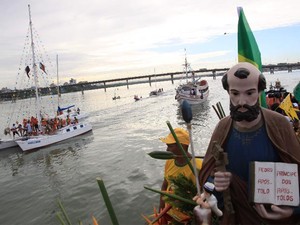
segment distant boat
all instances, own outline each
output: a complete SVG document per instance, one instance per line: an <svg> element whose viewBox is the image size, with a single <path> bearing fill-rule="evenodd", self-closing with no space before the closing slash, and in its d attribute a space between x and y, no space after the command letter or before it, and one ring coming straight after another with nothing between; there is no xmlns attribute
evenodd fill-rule
<svg viewBox="0 0 300 225"><path fill-rule="evenodd" d="M266 102L268 106L268 108L272 108L271 107L274 103L278 103L279 104L283 101L287 94L287 90L282 86L280 81L277 78L277 81L275 81L275 85L270 84L269 88L270 89L265 92L266 94Z"/></svg>
<svg viewBox="0 0 300 225"><path fill-rule="evenodd" d="M208 97L209 93L209 86L207 81L199 78L196 81L194 71L191 70L190 65L187 61L187 57L185 56L184 72L186 77L186 83L179 85L176 89L176 94L175 98L181 105L184 100L186 100L189 104L193 105L196 104L200 104L206 101Z"/></svg>
<svg viewBox="0 0 300 225"><path fill-rule="evenodd" d="M48 123L45 128L42 125L42 121L41 116L42 112L40 102L40 98L38 90L37 65L35 61L35 53L34 42L32 32L32 23L31 18L30 5L28 5L29 17L29 21L31 37L31 45L33 72L32 76L33 76L35 84L36 103L36 112L39 128L36 132L36 136L30 136L30 138L25 140L17 140L16 142L23 151L26 151L43 147L54 144L61 141L66 140L71 138L88 132L92 130L92 126L90 124L80 123L73 124L69 124L58 129L51 129L51 134L42 131L47 130L47 126L51 126ZM46 73L44 64L40 63L40 69ZM27 65L26 69L27 75L31 69Z"/></svg>
<svg viewBox="0 0 300 225"><path fill-rule="evenodd" d="M163 92L163 88L159 88L158 90L156 86L157 86L156 82L157 84L156 77L156 73L154 68L154 72L155 76L154 75L155 79L155 85L156 89L150 92L149 94L150 98L152 96L157 96L162 94Z"/></svg>
<svg viewBox="0 0 300 225"><path fill-rule="evenodd" d="M138 95L134 95L134 99L135 101L139 101L142 97L143 96L139 97Z"/></svg>
<svg viewBox="0 0 300 225"><path fill-rule="evenodd" d="M163 88L159 88L161 89L154 90L149 93L149 96L157 96L163 94Z"/></svg>
<svg viewBox="0 0 300 225"><path fill-rule="evenodd" d="M116 95L116 89L114 92L114 97L112 97L112 100L114 100L121 99L119 98L121 97Z"/></svg>

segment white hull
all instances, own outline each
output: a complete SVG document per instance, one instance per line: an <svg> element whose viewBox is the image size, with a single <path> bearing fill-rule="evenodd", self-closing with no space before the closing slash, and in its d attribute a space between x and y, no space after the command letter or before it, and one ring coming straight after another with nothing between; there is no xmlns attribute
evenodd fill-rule
<svg viewBox="0 0 300 225"><path fill-rule="evenodd" d="M27 140L23 140L17 141L16 142L23 151L26 151L44 147L53 144L75 137L88 132L92 130L92 126L89 124L78 124L74 125L71 125L63 128L59 130L57 134L51 135L42 135L35 137L33 137Z"/></svg>
<svg viewBox="0 0 300 225"><path fill-rule="evenodd" d="M14 147L18 146L15 140L14 139L10 139L8 140L0 140L0 150Z"/></svg>
<svg viewBox="0 0 300 225"><path fill-rule="evenodd" d="M176 95L176 99L181 105L183 101L186 100L189 104L193 105L200 104L206 102L209 94L209 91L208 91L204 93L203 94L202 98L201 95L195 95L185 94L181 93Z"/></svg>
<svg viewBox="0 0 300 225"><path fill-rule="evenodd" d="M177 88L176 93L175 99L181 104L185 99L189 104L193 105L200 104L206 101L209 95L209 88L208 84L206 80L201 80L200 82L194 83L189 83L182 85L181 85Z"/></svg>
<svg viewBox="0 0 300 225"><path fill-rule="evenodd" d="M17 137L19 136L15 137L15 139L9 138L11 139L0 140L0 150L14 147L16 147L19 145L16 142L16 141L21 140L29 139L26 137Z"/></svg>

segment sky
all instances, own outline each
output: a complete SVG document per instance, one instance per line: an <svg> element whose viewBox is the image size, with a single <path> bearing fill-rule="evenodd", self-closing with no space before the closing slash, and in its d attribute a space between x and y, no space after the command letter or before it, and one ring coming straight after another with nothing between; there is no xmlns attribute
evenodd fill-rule
<svg viewBox="0 0 300 225"><path fill-rule="evenodd" d="M56 75L56 56L58 56L58 69L60 83L68 81L72 78L81 81L96 81L108 79L183 71L183 66L185 54L193 69L207 68L208 69L229 67L237 63L237 26L238 20L237 7L243 7L245 15L253 32L260 49L263 64L287 62L291 63L300 62L300 18L299 14L300 0L246 0L242 1L234 0L145 0L87 0L83 1L73 0L20 0L16 1L6 0L0 0L0 74L1 78L0 89L3 87L14 88L16 77L25 74L18 71L25 69L25 64L20 64L29 27L28 3L30 4L31 16L35 35L40 39L54 74Z"/></svg>

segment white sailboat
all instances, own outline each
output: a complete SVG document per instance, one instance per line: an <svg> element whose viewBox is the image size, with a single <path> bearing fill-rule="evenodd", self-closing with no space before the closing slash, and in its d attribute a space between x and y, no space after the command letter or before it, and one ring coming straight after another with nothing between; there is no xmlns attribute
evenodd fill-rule
<svg viewBox="0 0 300 225"><path fill-rule="evenodd" d="M162 94L163 92L163 88L161 88L157 89L157 85L156 82L157 84L156 77L156 73L154 68L154 73L155 77L154 75L155 79L155 90L150 91L149 95L150 97L153 96L157 96Z"/></svg>
<svg viewBox="0 0 300 225"><path fill-rule="evenodd" d="M115 89L114 92L114 97L112 97L112 101L113 100L121 99L120 98L119 94L117 97L116 90L117 90L119 89Z"/></svg>
<svg viewBox="0 0 300 225"><path fill-rule="evenodd" d="M43 147L57 143L88 132L92 130L92 125L84 123L78 123L74 124L70 124L61 128L56 130L53 134L39 134L36 136L30 136L30 138L26 140L17 140L16 142L23 151L31 150ZM30 30L31 40L32 62L33 68L33 76L35 85L36 105L36 114L39 124L39 130L42 130L41 125L41 103L39 94L38 90L37 71L37 67L35 59L35 47L33 38L32 23L31 18L30 5L28 5Z"/></svg>
<svg viewBox="0 0 300 225"><path fill-rule="evenodd" d="M186 78L186 83L184 84L179 85L176 90L176 94L175 98L181 105L184 100L186 100L189 104L194 105L199 104L204 102L207 100L209 93L209 88L208 83L205 79L200 79L196 80L194 72L191 70L190 65L187 61L187 58L185 54L185 59L184 70ZM191 74L191 80L189 80L189 74Z"/></svg>

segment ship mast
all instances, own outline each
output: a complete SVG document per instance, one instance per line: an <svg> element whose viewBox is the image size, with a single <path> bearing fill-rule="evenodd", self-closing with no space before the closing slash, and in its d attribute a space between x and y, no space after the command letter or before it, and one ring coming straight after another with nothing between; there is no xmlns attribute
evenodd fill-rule
<svg viewBox="0 0 300 225"><path fill-rule="evenodd" d="M186 76L186 82L188 83L189 76L188 78L189 71L190 72L192 73L192 83L195 83L195 78L194 71L191 70L190 63L188 63L187 59L186 48L185 51L185 63L183 64Z"/></svg>
<svg viewBox="0 0 300 225"><path fill-rule="evenodd" d="M30 32L31 36L31 45L32 55L33 73L35 87L36 99L36 116L39 122L39 126L41 126L41 113L40 104L40 100L38 92L38 88L37 71L37 66L35 60L35 48L33 38L32 23L31 16L30 5L28 5L29 17Z"/></svg>
<svg viewBox="0 0 300 225"><path fill-rule="evenodd" d="M60 95L59 81L58 65L58 55L56 55L56 59L57 71L57 92L58 102L58 106L60 106L60 99L61 93Z"/></svg>

